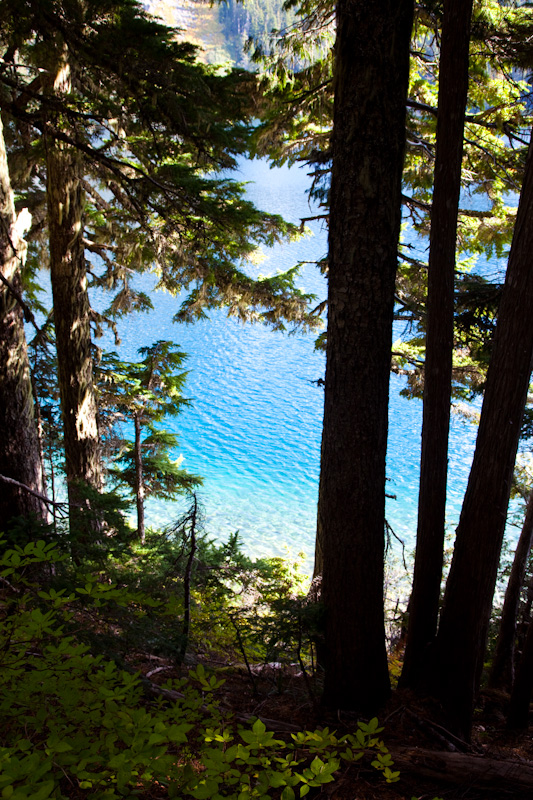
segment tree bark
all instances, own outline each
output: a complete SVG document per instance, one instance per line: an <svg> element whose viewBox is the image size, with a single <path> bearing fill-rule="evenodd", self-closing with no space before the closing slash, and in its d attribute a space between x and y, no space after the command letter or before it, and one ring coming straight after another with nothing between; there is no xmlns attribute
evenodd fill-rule
<svg viewBox="0 0 533 800"><path fill-rule="evenodd" d="M335 93L329 251L328 330L324 420L319 494L316 569L323 572L322 595L325 611L325 676L324 701L331 707L372 711L386 699L390 690L385 647L383 603L383 577L385 506L385 464L388 424L388 402L395 278L401 214L401 182L405 137L405 113L413 7L412 0L373 0L364 4L341 0L337 5L337 39L335 49Z"/></svg>
<svg viewBox="0 0 533 800"><path fill-rule="evenodd" d="M514 658L517 618L521 591L524 583L533 535L533 491L529 496L526 508L525 517L515 554L505 595L497 642L489 676L489 687L510 690L514 680Z"/></svg>
<svg viewBox="0 0 533 800"><path fill-rule="evenodd" d="M76 526L87 527L88 517L81 509L89 509L83 487L101 488L101 471L97 422L97 408L92 373L90 314L83 236L83 214L84 200L81 182L82 172L80 155L70 147L46 135L47 198L51 277L58 362L58 375L63 419L65 456L71 523L76 519ZM57 73L54 89L56 93L67 94L70 90L70 75L67 59L63 56L56 65Z"/></svg>
<svg viewBox="0 0 533 800"><path fill-rule="evenodd" d="M26 486L34 492L42 494L44 490L39 436L34 410L31 376L25 337L23 311L15 296L22 293L20 269L25 257L26 249L23 239L23 216L16 218L12 188L10 182L2 123L0 118L0 269L2 278L0 288L0 473ZM47 519L46 507L38 497L14 484L3 483L0 489L0 518L3 526L11 517L34 514L43 519Z"/></svg>
<svg viewBox="0 0 533 800"><path fill-rule="evenodd" d="M516 673L516 675L511 694L507 723L509 728L520 729L528 728L530 704L533 687L533 625L530 621L528 628L527 634L521 658Z"/></svg>
<svg viewBox="0 0 533 800"><path fill-rule="evenodd" d="M521 760L513 761L495 759L477 755L452 752L434 751L416 748L391 748L390 752L393 759L395 768L401 770L402 778L406 772L429 777L439 783L444 782L470 787L479 784L488 787L501 787L509 790L513 788L533 789L533 763Z"/></svg>
<svg viewBox="0 0 533 800"><path fill-rule="evenodd" d="M143 546L145 542L145 517L144 508L145 490L143 472L142 452L141 445L141 431L140 414L134 413L135 439L135 486L137 517L137 534Z"/></svg>
<svg viewBox="0 0 533 800"><path fill-rule="evenodd" d="M424 375L423 417L417 541L407 640L401 684L413 688L417 686L423 650L436 636L442 574L445 527L445 516L454 329L454 280L457 222L460 194L465 112L468 89L470 24L473 0L444 0L439 73L439 88L435 172L431 217L427 305L426 350Z"/></svg>
<svg viewBox="0 0 533 800"><path fill-rule="evenodd" d="M530 266L533 249L533 150L530 145L505 282L498 314L498 319L482 408L474 458L464 499L436 642L432 648L426 675L431 694L441 700L451 728L465 739L470 737L474 702L480 680L488 629L522 417L527 397L533 356L533 271Z"/></svg>

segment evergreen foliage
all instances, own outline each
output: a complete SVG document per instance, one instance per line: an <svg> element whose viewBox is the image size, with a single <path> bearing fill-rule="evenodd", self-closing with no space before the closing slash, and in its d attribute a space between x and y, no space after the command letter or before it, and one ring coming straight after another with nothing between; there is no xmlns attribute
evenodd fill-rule
<svg viewBox="0 0 533 800"><path fill-rule="evenodd" d="M527 5L501 4L494 0L474 3L470 55L470 74L462 178L462 191L457 248L458 309L465 303L472 308L477 298L470 280L476 259L471 256L500 257L508 252L517 209L508 201L520 189L531 122L530 86L527 80L529 66L521 44L532 23L531 9ZM267 96L263 105L262 124L256 131L256 152L269 154L275 163L306 161L314 171L311 194L322 205L321 217L328 219L331 154L332 105L333 101L332 62L334 36L332 3L301 3L296 23L283 37L280 45L263 58ZM414 231L422 238L416 248L404 242L400 247L396 299L396 317L411 321L422 341L425 335L424 307L427 282L427 267L423 239L429 236L436 130L441 6L430 3L417 6L412 43L405 166L403 171L404 215L411 236ZM458 368L454 373L454 389L461 391L462 376L461 361L468 353L464 325L456 340ZM392 362L405 372L410 369L406 342L400 345L407 357ZM483 330L472 329L473 360ZM307 59L307 66L294 72L294 59ZM415 338L411 355L416 362L417 355ZM420 375L420 371L412 376L415 386ZM318 342L324 347L324 335Z"/></svg>
<svg viewBox="0 0 533 800"><path fill-rule="evenodd" d="M150 496L163 499L171 499L179 493L187 492L201 483L201 479L180 468L181 459L171 460L170 451L178 446L178 436L160 428L168 416L178 416L183 405L188 403L181 393L187 373L179 372L186 357L172 342L160 341L151 346L138 349L141 361L129 363L120 361L116 353L104 354L98 367L101 429L104 433L103 439L110 461L109 473L115 482L127 485L136 498L138 515L138 535L144 541L144 499ZM118 428L122 422L134 427L134 441L121 437Z"/></svg>
<svg viewBox="0 0 533 800"><path fill-rule="evenodd" d="M246 52L252 44L256 47L268 48L274 38L279 37L294 21L294 12L281 0L246 0L242 2L235 0L228 0L219 4L219 18L222 24L227 39L232 42L233 56L237 65L247 66Z"/></svg>
<svg viewBox="0 0 533 800"><path fill-rule="evenodd" d="M87 514L74 521L78 508L88 506L86 487L101 490L102 481L91 353L91 323L99 334L103 322L115 327L115 320L128 311L140 311L152 305L147 295L132 288L132 274L150 269L159 273L159 286L177 294L187 289L177 319L191 321L205 315L205 308L226 307L242 320L262 321L282 330L285 324L315 326L319 320L308 310L311 297L295 288L296 269L273 277L254 279L245 264L260 243L268 244L298 232L278 216L260 212L243 197L244 188L228 176L247 147L256 86L255 79L239 71L222 72L198 63L193 46L176 40L174 31L153 19L133 0L85 4L27 0L23 4L7 2L0 7L1 41L5 56L0 74L0 104L9 124L11 164L20 202L26 202L37 218L33 255L37 257L47 238L51 272L67 483L72 521L79 528ZM114 296L106 312L97 316L90 308L89 288L111 289ZM163 443L155 432L151 446L161 465ZM186 477L175 472L174 485ZM168 461L165 466L168 477L173 469Z"/></svg>
<svg viewBox="0 0 533 800"><path fill-rule="evenodd" d="M146 15L137 3L126 0L78 11L52 3L47 13L42 5L29 0L23 5L6 3L2 7L2 40L8 56L0 76L2 107L13 127L12 161L23 168L15 170L16 189L26 188L34 198L42 176L43 135L80 152L85 198L84 246L94 257L93 278L99 286L117 289L109 310L112 317L150 304L146 295L134 293L130 282L133 271L157 268L161 286L174 292L190 287L194 293L182 307L181 318L194 319L207 306L227 305L242 318L259 318L280 326L284 320L313 322L306 314L306 296L294 290L294 271L274 280L252 281L237 265L261 243L268 244L296 231L278 216L259 212L243 198L243 186L220 173L235 167L235 159L246 151L256 80L236 70L223 74L196 61L194 47L173 38L173 31ZM58 36L63 41L76 72L74 89L61 98L48 92L43 84L47 68L44 42ZM50 114L59 102L61 110L61 126ZM72 24L64 24L73 13Z"/></svg>

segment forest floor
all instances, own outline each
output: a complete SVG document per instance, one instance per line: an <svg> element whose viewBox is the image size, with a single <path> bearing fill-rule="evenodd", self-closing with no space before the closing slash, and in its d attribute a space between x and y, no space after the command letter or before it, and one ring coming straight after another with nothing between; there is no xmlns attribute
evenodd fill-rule
<svg viewBox="0 0 533 800"><path fill-rule="evenodd" d="M471 743L466 745L434 721L439 718L438 711L406 692L395 691L378 717L383 730L379 735L392 755L395 770L400 770L400 780L388 785L367 760L349 764L338 773L334 782L323 785L316 796L332 800L481 800L533 800L533 728L521 733L506 731L504 713L507 698L501 693L483 694L479 700ZM354 732L357 728L358 716L326 712L311 695L313 688L297 667L252 666L252 677L244 665L222 660L207 662L203 657L201 662L225 680L216 701L238 719L260 717L279 738L290 738L291 731L310 730L326 726L340 734ZM164 681L174 676L170 665L158 668L153 661L142 662L142 655L134 666L154 681ZM318 697L320 687L314 686ZM307 797L316 797L312 791Z"/></svg>

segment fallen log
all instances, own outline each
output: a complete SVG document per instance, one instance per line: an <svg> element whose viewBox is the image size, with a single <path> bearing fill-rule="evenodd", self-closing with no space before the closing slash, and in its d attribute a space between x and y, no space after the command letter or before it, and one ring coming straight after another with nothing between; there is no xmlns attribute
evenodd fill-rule
<svg viewBox="0 0 533 800"><path fill-rule="evenodd" d="M414 773L438 781L462 785L478 784L496 786L504 784L508 788L525 788L533 790L533 762L527 761L495 759L481 755L442 751L434 751L416 748L392 747L390 751L394 764L394 768L402 773Z"/></svg>

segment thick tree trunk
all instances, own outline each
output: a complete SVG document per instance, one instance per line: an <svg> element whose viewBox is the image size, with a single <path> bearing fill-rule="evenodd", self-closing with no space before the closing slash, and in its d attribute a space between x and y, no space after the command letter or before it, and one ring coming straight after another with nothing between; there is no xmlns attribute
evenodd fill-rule
<svg viewBox="0 0 533 800"><path fill-rule="evenodd" d="M42 464L37 423L35 417L31 378L25 338L23 312L15 296L21 294L20 269L26 251L23 239L22 218L16 220L12 188L10 182L2 125L0 118L0 270L2 277L0 287L0 473L39 493L43 492ZM35 514L43 519L47 518L45 506L36 496L15 485L3 482L0 486L0 518L2 526L13 516Z"/></svg>
<svg viewBox="0 0 533 800"><path fill-rule="evenodd" d="M497 641L489 678L489 687L510 690L514 680L514 658L517 618L521 591L524 583L533 535L533 491L528 499L524 521L513 561L505 596Z"/></svg>
<svg viewBox="0 0 533 800"><path fill-rule="evenodd" d="M144 504L145 494L141 442L141 427L139 414L135 413L134 417L135 435L135 487L137 514L137 534L142 544L145 544L145 523Z"/></svg>
<svg viewBox="0 0 533 800"><path fill-rule="evenodd" d="M66 473L72 522L84 529L87 525L87 515L79 509L88 509L88 504L84 495L84 487L101 488L101 471L95 394L92 373L90 314L83 240L83 193L81 185L81 158L72 148L46 136L47 197L51 276L58 361L58 374L63 420ZM67 94L70 87L68 64L61 62L53 91Z"/></svg>
<svg viewBox="0 0 533 800"><path fill-rule="evenodd" d="M386 661L383 604L383 579L385 491L385 463L388 423L388 399L394 294L401 212L401 181L405 136L405 115L413 5L411 0L373 0L363 4L340 0L337 6L337 37L335 57L335 100L329 248L329 308L324 420L318 514L317 567L323 559L322 597L325 609L325 702L332 707L373 710L387 698L390 688Z"/></svg>
<svg viewBox="0 0 533 800"><path fill-rule="evenodd" d="M521 423L530 379L533 351L533 271L530 266L533 249L533 150L530 146L498 319L482 408L474 458L457 531L453 558L447 584L437 639L431 653L427 670L427 682L433 696L440 698L453 730L465 738L470 737L474 701L480 680L495 585Z"/></svg>
<svg viewBox="0 0 533 800"><path fill-rule="evenodd" d="M76 483L84 483L97 488L100 484L100 468L95 394L92 377L90 314L82 230L83 196L80 181L80 168L78 155L58 145L49 143L47 153L47 193L50 246L51 277L54 307L54 318L58 356L58 373L63 415L67 480L71 491L77 496Z"/></svg>
<svg viewBox="0 0 533 800"><path fill-rule="evenodd" d="M472 9L472 0L444 0L439 73L439 91L435 170L431 220L428 284L421 463L416 553L406 649L401 684L416 688L423 650L436 636L442 575L448 459L448 443L451 395L454 324L454 281L457 221L460 193L465 111L468 91L470 24Z"/></svg>

